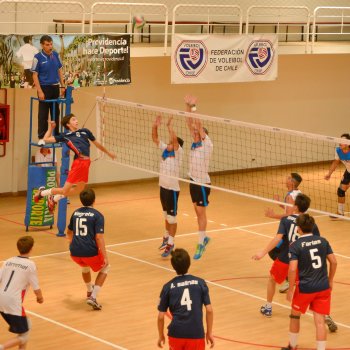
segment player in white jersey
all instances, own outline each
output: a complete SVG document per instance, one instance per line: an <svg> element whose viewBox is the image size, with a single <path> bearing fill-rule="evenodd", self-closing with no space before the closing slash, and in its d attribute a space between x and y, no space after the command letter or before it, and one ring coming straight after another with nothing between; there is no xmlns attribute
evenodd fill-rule
<svg viewBox="0 0 350 350"><path fill-rule="evenodd" d="M267 208L265 212L265 216L271 218L280 219L293 213L293 206L296 198L298 194L302 193L301 192L298 188L298 187L302 181L302 177L297 173L291 173L286 177L286 181L285 183L288 191L284 199L285 204L286 203L291 205L289 206L280 205L281 208L284 209L284 213L279 214L275 213L273 209L269 208ZM280 201L280 199L278 195L274 197L274 199Z"/></svg>
<svg viewBox="0 0 350 350"><path fill-rule="evenodd" d="M23 236L17 242L17 247L20 255L6 260L0 270L0 313L4 320L8 323L10 332L17 334L17 337L11 339L0 345L0 350L2 350L17 346L19 350L24 350L28 341L30 328L29 322L22 304L25 295L30 285L36 296L38 303L43 303L43 298L42 293L39 287L36 265L29 258L34 242L32 236Z"/></svg>
<svg viewBox="0 0 350 350"><path fill-rule="evenodd" d="M165 251L160 255L163 257L167 257L174 248L174 239L177 227L177 218L178 199L180 191L179 181L173 177L179 177L180 167L182 162L183 152L183 140L177 136L174 131L172 123L173 117L169 117L167 124L169 135L169 143L167 144L160 140L158 134L158 129L161 124L161 118L159 115L153 124L152 131L152 140L162 152L162 156L160 162L160 174L159 178L160 196L165 222L165 233L163 237L163 241L159 249Z"/></svg>
<svg viewBox="0 0 350 350"><path fill-rule="evenodd" d="M210 185L209 166L210 159L213 151L213 144L210 138L209 138L207 129L203 127L200 119L188 117L187 122L193 141L191 148L189 162L189 175L191 180L196 183ZM206 208L209 203L208 198L210 194L210 188L205 186L190 183L190 192L195 211L197 216L199 239L193 259L200 259L210 239L206 234L207 219L206 212ZM196 98L192 96L186 96L185 100L187 112L196 112Z"/></svg>
<svg viewBox="0 0 350 350"><path fill-rule="evenodd" d="M335 160L333 161L328 173L325 177L326 180L329 180L332 174L337 167L341 162L345 165L346 169L344 173L340 183L337 191L338 199L338 210L337 214L343 216L344 216L345 196L346 192L350 186L350 144L340 144L335 151ZM340 136L345 139L350 140L350 134L347 133Z"/></svg>

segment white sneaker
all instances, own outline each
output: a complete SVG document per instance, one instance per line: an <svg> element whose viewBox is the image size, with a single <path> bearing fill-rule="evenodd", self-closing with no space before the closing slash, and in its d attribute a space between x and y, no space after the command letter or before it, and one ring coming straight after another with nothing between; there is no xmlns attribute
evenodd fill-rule
<svg viewBox="0 0 350 350"><path fill-rule="evenodd" d="M40 146L44 146L45 145L45 141L42 139L41 138L38 142L39 147Z"/></svg>
<svg viewBox="0 0 350 350"><path fill-rule="evenodd" d="M289 288L289 282L287 281L285 281L282 285L279 290L280 293L286 293Z"/></svg>

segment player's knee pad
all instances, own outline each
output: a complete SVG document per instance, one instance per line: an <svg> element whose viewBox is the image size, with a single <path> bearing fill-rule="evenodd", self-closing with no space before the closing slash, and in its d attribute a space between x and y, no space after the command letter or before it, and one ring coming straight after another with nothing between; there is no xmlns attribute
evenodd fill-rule
<svg viewBox="0 0 350 350"><path fill-rule="evenodd" d="M176 216L168 215L167 214L166 219L169 224L175 224L177 223L177 219Z"/></svg>
<svg viewBox="0 0 350 350"><path fill-rule="evenodd" d="M339 197L345 197L345 193L346 193L343 189L339 187L337 191L338 198Z"/></svg>
<svg viewBox="0 0 350 350"><path fill-rule="evenodd" d="M22 345L28 342L29 338L29 335L30 331L27 331L27 332L19 334L18 333L18 338L21 344Z"/></svg>
<svg viewBox="0 0 350 350"><path fill-rule="evenodd" d="M106 266L99 271L106 274L109 272L110 266L111 265L108 265Z"/></svg>
<svg viewBox="0 0 350 350"><path fill-rule="evenodd" d="M166 221L167 219L167 211L163 211L163 216Z"/></svg>
<svg viewBox="0 0 350 350"><path fill-rule="evenodd" d="M298 319L300 319L300 315L295 315L291 314L290 313L289 318L294 319L300 320Z"/></svg>
<svg viewBox="0 0 350 350"><path fill-rule="evenodd" d="M89 273L90 271L90 267L86 266L84 267L82 267L82 273Z"/></svg>

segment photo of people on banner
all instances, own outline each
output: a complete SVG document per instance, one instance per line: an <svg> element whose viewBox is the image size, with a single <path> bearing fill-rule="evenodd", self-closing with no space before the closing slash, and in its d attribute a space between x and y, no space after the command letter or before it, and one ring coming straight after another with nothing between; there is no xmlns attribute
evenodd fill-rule
<svg viewBox="0 0 350 350"><path fill-rule="evenodd" d="M119 85L131 83L130 68L130 35L119 36L109 35L89 35L77 34L75 35L50 35L53 43L53 50L58 53L63 66L65 83L76 88L92 86ZM42 48L40 42L41 35L0 35L0 88L35 88L32 70L34 56L41 52Z"/></svg>

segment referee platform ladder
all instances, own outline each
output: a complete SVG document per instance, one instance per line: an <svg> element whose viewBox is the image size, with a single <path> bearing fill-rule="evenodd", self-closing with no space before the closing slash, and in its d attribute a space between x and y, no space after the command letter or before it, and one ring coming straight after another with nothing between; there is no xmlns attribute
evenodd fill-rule
<svg viewBox="0 0 350 350"><path fill-rule="evenodd" d="M26 227L26 232L31 227L48 227L52 228L54 224L54 214L49 212L48 208L47 197L42 198L38 203L34 203L34 196L38 191L39 187L43 186L47 189L58 187L56 182L57 166L56 149L61 151L62 156L61 161L59 187L63 187L66 181L69 169L69 148L64 144L57 143L45 145L41 145L33 141L33 105L39 103L39 99L32 97L30 103L30 117L29 140L28 165L28 182L27 189L26 210L24 222ZM54 99L50 100L40 100L40 102L52 104L52 114L51 119L55 115L56 103L59 105L60 113L60 122L63 116L71 113L71 105L73 102L72 95L73 87L67 87L65 98ZM63 198L58 202L57 225L58 231L57 236L64 238L65 234L67 211L67 198ZM37 152L41 148L48 149L52 156L52 158L44 162L35 162L33 152L34 148ZM60 132L64 132L63 127L60 125Z"/></svg>

